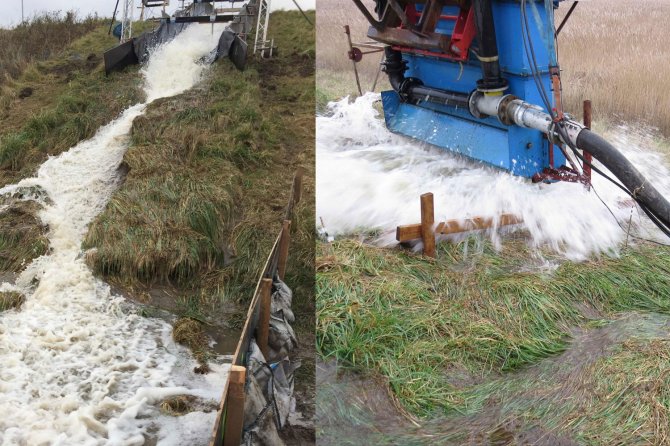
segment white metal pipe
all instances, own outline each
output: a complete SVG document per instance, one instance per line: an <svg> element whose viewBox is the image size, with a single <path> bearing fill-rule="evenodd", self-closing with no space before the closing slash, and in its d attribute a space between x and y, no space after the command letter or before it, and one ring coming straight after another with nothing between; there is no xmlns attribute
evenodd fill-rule
<svg viewBox="0 0 670 446"><path fill-rule="evenodd" d="M584 128L580 123L569 120L563 122L565 137L561 134L557 134L556 129L551 116L540 107L509 95L503 96L493 96L475 92L472 96L470 102L472 114L476 116L492 116L496 117L505 124L514 124L524 128L534 129L542 132L554 140L559 140L576 146L577 137Z"/></svg>
<svg viewBox="0 0 670 446"><path fill-rule="evenodd" d="M521 127L535 129L541 131L546 134L550 134L552 126L552 120L549 114L538 106L526 102L519 99L515 99L509 103L503 112L516 124Z"/></svg>

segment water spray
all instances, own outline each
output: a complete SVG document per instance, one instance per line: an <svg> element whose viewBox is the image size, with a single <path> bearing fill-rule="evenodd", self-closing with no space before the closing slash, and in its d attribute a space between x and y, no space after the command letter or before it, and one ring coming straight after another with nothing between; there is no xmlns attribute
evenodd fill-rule
<svg viewBox="0 0 670 446"><path fill-rule="evenodd" d="M369 11L361 0L353 0L371 24L367 37L386 45L386 60L383 64L393 90L381 93L387 129L484 162L538 183L577 182L590 187L592 171L600 175L631 197L663 233L670 236L670 204L651 182L616 148L563 111L560 72L557 54L557 34L566 24L565 19L557 31L554 20L554 11L559 5L559 0L524 0L513 2L502 0L434 0L420 1L375 0L375 14ZM594 166L592 158L600 163Z"/></svg>

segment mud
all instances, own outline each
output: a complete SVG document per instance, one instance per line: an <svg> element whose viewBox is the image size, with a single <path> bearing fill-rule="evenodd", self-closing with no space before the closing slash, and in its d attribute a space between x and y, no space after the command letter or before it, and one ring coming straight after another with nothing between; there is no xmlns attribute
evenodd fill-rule
<svg viewBox="0 0 670 446"><path fill-rule="evenodd" d="M127 299L141 306L141 312L147 316L160 318L171 324L175 321L178 315L183 315L185 311L183 293L173 287L166 285L157 285L141 289L129 289L119 284L112 287L114 294L121 295ZM237 324L234 316L244 309L239 309L235 312L223 314L219 311L216 312L216 317L203 315L197 319L203 323L203 329L210 341L210 349L218 355L227 356L234 354L241 334L241 327Z"/></svg>

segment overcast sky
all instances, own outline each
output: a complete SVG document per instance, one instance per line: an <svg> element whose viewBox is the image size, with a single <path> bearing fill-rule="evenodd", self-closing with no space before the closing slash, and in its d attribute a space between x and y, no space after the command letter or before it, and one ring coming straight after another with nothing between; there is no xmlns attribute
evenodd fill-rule
<svg viewBox="0 0 670 446"><path fill-rule="evenodd" d="M23 0L25 18L32 16L36 13L43 11L63 11L74 10L84 16L90 13L97 12L99 16L107 17L111 17L117 0ZM21 0L0 0L0 27L9 27L20 23L21 19ZM278 9L296 9L292 0L271 0L271 6L273 10ZM304 9L315 9L315 0L297 0L298 4ZM170 10L174 10L181 1L176 0L170 0ZM134 17L139 18L139 9ZM140 5L140 0L135 0L136 4Z"/></svg>

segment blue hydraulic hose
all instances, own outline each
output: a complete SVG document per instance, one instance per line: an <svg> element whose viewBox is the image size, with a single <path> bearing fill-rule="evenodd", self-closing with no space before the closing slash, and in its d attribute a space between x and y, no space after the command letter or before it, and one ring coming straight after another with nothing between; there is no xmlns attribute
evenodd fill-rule
<svg viewBox="0 0 670 446"><path fill-rule="evenodd" d="M554 0L544 0L544 6L546 17L546 21L543 20L535 0L531 0L530 3L532 14L541 38L547 51L551 67L558 66L557 54L555 44L554 15Z"/></svg>
<svg viewBox="0 0 670 446"><path fill-rule="evenodd" d="M555 43L554 14L554 0L546 0L544 1L547 20L543 30L543 39L547 48L550 60L550 66L554 67L558 66L557 53Z"/></svg>

